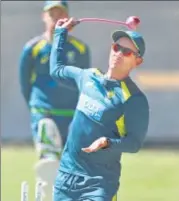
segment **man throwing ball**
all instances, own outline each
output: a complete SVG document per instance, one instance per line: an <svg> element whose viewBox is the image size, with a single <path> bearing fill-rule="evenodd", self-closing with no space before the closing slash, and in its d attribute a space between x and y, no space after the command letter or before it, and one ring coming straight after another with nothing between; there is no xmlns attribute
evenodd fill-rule
<svg viewBox="0 0 179 201"><path fill-rule="evenodd" d="M79 92L79 98L75 113L70 127L67 140L60 163L58 175L56 179L54 191L54 201L111 201L116 194L119 187L119 183L121 167L120 160L122 153L135 153L139 151L141 147L147 132L149 119L149 107L146 97L128 75L142 63L145 50L145 45L143 37L139 33L132 31L115 31L112 36L113 41L110 52L109 58L108 69L105 75L96 69L82 69L72 66L66 66L62 60L67 40L68 32L76 23L75 19L71 18L58 21L55 29L50 61L50 72L51 76L60 82L64 80L77 84Z"/></svg>

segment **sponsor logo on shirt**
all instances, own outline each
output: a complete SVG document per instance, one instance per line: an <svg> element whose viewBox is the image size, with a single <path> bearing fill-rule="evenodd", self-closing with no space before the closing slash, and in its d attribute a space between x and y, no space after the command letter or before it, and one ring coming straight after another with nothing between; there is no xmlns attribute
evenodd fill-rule
<svg viewBox="0 0 179 201"><path fill-rule="evenodd" d="M89 117L97 121L99 121L101 119L103 112L105 108L103 104L97 100L92 99L92 98L84 94L81 94L78 102L77 109L84 113L85 114Z"/></svg>

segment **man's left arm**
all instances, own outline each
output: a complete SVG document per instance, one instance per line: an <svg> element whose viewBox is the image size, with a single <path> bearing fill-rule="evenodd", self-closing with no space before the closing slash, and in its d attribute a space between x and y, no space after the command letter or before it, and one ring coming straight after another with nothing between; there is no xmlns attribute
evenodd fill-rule
<svg viewBox="0 0 179 201"><path fill-rule="evenodd" d="M147 133L149 121L149 109L148 102L145 96L141 95L136 95L131 98L125 103L124 116L124 121L125 125L126 133L125 137L119 138L118 139L114 138L109 138L103 137L99 138L95 141L88 147L84 148L82 148L82 150L89 153L92 152L99 151L97 150L106 148L112 150L116 152L122 152L135 153L139 151L144 141L145 137Z"/></svg>
<svg viewBox="0 0 179 201"><path fill-rule="evenodd" d="M126 103L124 111L124 119L126 130L126 136L120 139L114 139L110 138L108 139L108 143L109 149L113 149L117 151L124 152L133 153L138 152L142 145L144 141L145 137L147 133L149 121L149 109L148 102L145 96L143 95L136 95L131 98Z"/></svg>

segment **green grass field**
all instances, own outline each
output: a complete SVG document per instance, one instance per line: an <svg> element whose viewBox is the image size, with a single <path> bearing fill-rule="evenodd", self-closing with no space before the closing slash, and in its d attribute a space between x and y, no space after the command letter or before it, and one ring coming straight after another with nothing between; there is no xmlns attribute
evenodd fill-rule
<svg viewBox="0 0 179 201"><path fill-rule="evenodd" d="M122 172L120 193L120 201L179 201L179 152L175 151L145 151L147 150L139 152L138 154L124 154L122 160L122 166L123 164ZM33 166L36 160L36 156L32 148L19 148L2 148L1 157L1 201L20 201L20 186L22 181L25 180L29 182L30 188L30 196L29 201L33 201L34 189L34 184L35 182L34 177Z"/></svg>

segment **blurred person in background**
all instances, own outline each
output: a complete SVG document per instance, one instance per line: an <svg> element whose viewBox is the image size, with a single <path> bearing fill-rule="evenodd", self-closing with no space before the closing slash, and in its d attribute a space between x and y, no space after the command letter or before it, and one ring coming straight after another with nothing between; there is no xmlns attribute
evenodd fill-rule
<svg viewBox="0 0 179 201"><path fill-rule="evenodd" d="M58 20L54 34L54 39L50 59L50 75L61 82L66 79L70 82L76 82L80 92L76 110L71 124L69 130L68 138L63 151L60 163L59 169L54 188L54 201L109 201L116 200L116 195L119 185L119 181L121 173L121 164L120 160L123 153L135 153L139 151L144 141L147 132L149 120L149 107L147 99L144 94L132 80L129 74L143 62L143 58L145 51L145 43L142 35L134 31L129 31L117 30L112 35L113 42L112 42L109 56L108 71L104 74L97 69L88 69L84 70L73 66L66 66L62 58L65 53L65 48L68 36L68 31L76 24L76 20L71 19Z"/></svg>
<svg viewBox="0 0 179 201"><path fill-rule="evenodd" d="M32 39L26 43L21 54L19 72L21 91L28 106L31 116L31 127L35 146L39 156L39 160L35 167L37 179L40 179L48 184L44 188L44 192L46 195L47 200L50 200L52 193L52 184L53 184L61 153L64 144L65 144L68 131L68 128L73 116L74 110L76 106L78 98L78 91L74 81L73 89L68 86L68 84L59 84L50 77L49 72L49 58L51 50L53 38L53 33L57 20L65 18L68 18L68 2L63 0L61 1L45 1L42 17L45 27L44 33ZM90 68L91 62L89 46L75 37L69 35L68 40L65 46L64 53L62 60L67 65L74 65L80 68Z"/></svg>

